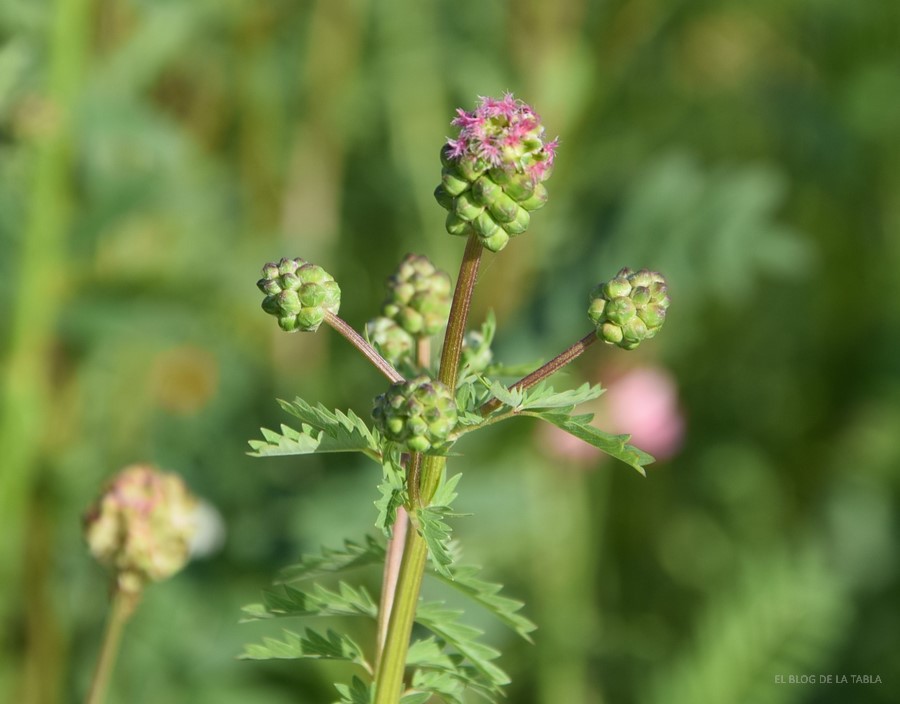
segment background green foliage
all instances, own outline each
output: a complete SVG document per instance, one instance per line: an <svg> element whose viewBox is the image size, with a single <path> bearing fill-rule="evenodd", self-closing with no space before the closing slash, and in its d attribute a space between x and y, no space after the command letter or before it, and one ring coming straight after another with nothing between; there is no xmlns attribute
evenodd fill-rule
<svg viewBox="0 0 900 704"><path fill-rule="evenodd" d="M428 253L439 266L455 270L462 242L447 236L431 192L438 181L438 151L454 108L508 89L535 105L561 145L549 203L526 236L486 262L475 302L475 320L496 309L499 353L511 364L549 356L586 332L585 293L623 265L659 268L670 279L673 304L665 333L635 354L602 348L569 374L571 383L604 381L601 370L639 362L665 365L677 378L688 431L681 454L639 476L622 464L575 470L544 456L529 419L503 425L462 444L459 508L475 516L454 522L468 557L520 599L538 627L531 647L486 618L482 626L512 677L508 700L515 703L892 702L898 701L900 425L900 4L840 1L562 0L419 2L412 0L3 0L0 11L0 700L28 704L81 701L99 641L106 602L105 579L82 549L78 518L107 475L140 459L178 471L222 513L229 533L223 551L150 591L129 630L110 700L135 704L333 701L332 678L351 679L345 666L235 661L244 643L277 634L261 623L238 625L239 612L298 553L373 530L378 470L346 456L251 459L245 440L286 420L274 399L300 395L365 416L383 381L332 333L284 336L260 310L255 283L261 263L287 254L320 263L344 285L343 316L359 328L374 312L384 279L405 252ZM775 685L775 674L880 674L881 685Z"/></svg>

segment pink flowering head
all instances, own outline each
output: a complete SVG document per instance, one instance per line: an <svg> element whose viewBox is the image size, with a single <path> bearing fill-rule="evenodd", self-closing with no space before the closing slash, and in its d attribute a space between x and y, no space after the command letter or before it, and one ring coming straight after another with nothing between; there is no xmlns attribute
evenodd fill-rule
<svg viewBox="0 0 900 704"><path fill-rule="evenodd" d="M449 234L464 236L475 233L486 248L496 252L503 248L511 238L525 231L530 223L530 213L546 204L547 192L543 183L551 174L557 144L556 140L545 140L544 129L539 117L530 106L508 93L502 99L482 98L479 106L472 113L459 109L452 124L460 129L457 137L448 139L442 150L442 180L435 192L436 199L449 212L446 225Z"/></svg>
<svg viewBox="0 0 900 704"><path fill-rule="evenodd" d="M482 98L479 106L473 113L458 109L456 118L450 123L460 129L457 139L448 139L447 148L449 158L456 161L465 160L476 170L488 168L501 168L509 172L523 173L536 183L545 180L549 175L555 155L556 141L543 142L544 129L539 117L530 106L508 93L502 99Z"/></svg>
<svg viewBox="0 0 900 704"><path fill-rule="evenodd" d="M170 577L184 566L189 557L191 540L196 529L197 502L178 475L162 472L148 465L128 466L112 479L98 500L84 516L84 531L89 550L96 559L115 573L119 590L139 592L145 584Z"/></svg>

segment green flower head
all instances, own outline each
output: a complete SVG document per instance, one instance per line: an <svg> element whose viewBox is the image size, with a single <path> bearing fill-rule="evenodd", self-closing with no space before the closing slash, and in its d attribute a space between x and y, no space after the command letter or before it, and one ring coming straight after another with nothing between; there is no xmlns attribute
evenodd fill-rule
<svg viewBox="0 0 900 704"><path fill-rule="evenodd" d="M373 415L380 430L386 437L413 452L441 451L446 448L449 435L457 425L457 408L451 391L443 384L426 376L421 376L409 381L396 383L384 394L376 398Z"/></svg>
<svg viewBox="0 0 900 704"><path fill-rule="evenodd" d="M416 337L427 337L438 333L446 326L451 304L451 277L445 272L436 268L426 256L409 254L402 260L396 272L387 281L388 294L382 310L384 316L393 320L408 333Z"/></svg>
<svg viewBox="0 0 900 704"><path fill-rule="evenodd" d="M263 310L277 318L279 326L286 332L314 332L324 320L327 312L337 315L340 305L340 288L332 276L320 267L299 258L291 259L283 258L277 263L268 263L262 268L263 278L256 283L265 296L262 303Z"/></svg>
<svg viewBox="0 0 900 704"><path fill-rule="evenodd" d="M597 329L597 335L606 342L629 350L635 348L644 340L653 338L663 325L670 302L664 277L658 273L643 269L636 272L624 267L613 279L594 288L590 295L588 314Z"/></svg>

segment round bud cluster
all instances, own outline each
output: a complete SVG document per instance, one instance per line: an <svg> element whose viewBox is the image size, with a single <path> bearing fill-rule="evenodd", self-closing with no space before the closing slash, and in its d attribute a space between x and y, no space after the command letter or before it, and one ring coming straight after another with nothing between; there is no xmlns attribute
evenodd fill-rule
<svg viewBox="0 0 900 704"><path fill-rule="evenodd" d="M291 259L283 258L277 263L267 263L262 269L263 277L256 284L265 295L262 305L263 310L277 318L280 328L287 332L314 332L324 320L327 311L337 315L340 305L340 289L334 278L323 269L300 258Z"/></svg>
<svg viewBox="0 0 900 704"><path fill-rule="evenodd" d="M613 279L594 288L590 295L589 316L597 329L597 335L606 342L627 349L634 349L644 340L654 337L663 325L670 302L664 277L658 273L643 269L636 272L624 267Z"/></svg>
<svg viewBox="0 0 900 704"><path fill-rule="evenodd" d="M393 384L387 392L376 398L373 415L381 431L387 438L404 446L412 452L427 452L431 450L442 450L457 422L457 408L451 391L443 384L426 376L421 376L409 381Z"/></svg>
<svg viewBox="0 0 900 704"><path fill-rule="evenodd" d="M393 320L407 332L417 337L423 337L437 334L446 326L451 306L451 280L447 273L436 268L426 256L409 254L402 261L395 272L387 281L388 295L383 306L383 315Z"/></svg>
<svg viewBox="0 0 900 704"><path fill-rule="evenodd" d="M145 465L132 465L121 471L108 485L98 500L87 512L84 519L84 533L90 551L97 560L115 572L119 589L132 592L140 591L145 584L170 577L184 566L189 558L191 541L196 528L197 502L179 476Z"/></svg>
<svg viewBox="0 0 900 704"><path fill-rule="evenodd" d="M385 359L395 366L411 357L415 348L415 339L391 318L383 317L377 317L366 323L366 332L368 339Z"/></svg>
<svg viewBox="0 0 900 704"><path fill-rule="evenodd" d="M473 113L459 109L452 124L461 129L457 139L448 139L441 152L442 179L434 194L438 203L447 210L446 229L450 234L462 236L476 233L484 247L495 252L502 250L511 238L524 232L530 224L530 213L544 206L548 195L543 183L551 173L557 145L557 140L544 141L544 129L539 117L530 106L508 94L501 99L485 98Z"/></svg>

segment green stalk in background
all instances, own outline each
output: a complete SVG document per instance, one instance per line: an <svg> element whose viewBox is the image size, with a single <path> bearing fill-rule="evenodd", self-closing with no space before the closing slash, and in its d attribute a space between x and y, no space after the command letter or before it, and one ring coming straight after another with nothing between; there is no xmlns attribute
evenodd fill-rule
<svg viewBox="0 0 900 704"><path fill-rule="evenodd" d="M85 704L101 704L105 703L111 677L120 647L123 630L139 602L140 594L116 589L111 600L106 628L100 653Z"/></svg>
<svg viewBox="0 0 900 704"><path fill-rule="evenodd" d="M52 423L50 360L55 325L65 297L65 238L71 219L71 181L73 126L88 49L91 3L87 0L58 0L48 32L50 63L44 96L53 118L47 132L36 138L25 225L15 268L21 279L19 291L26 281L41 281L41 296L21 295L14 297L2 362L3 376L0 385L0 445L4 453L4 466L0 476L0 514L5 522L0 551L0 622L6 623L22 594L22 540L36 468L43 452L42 426ZM45 652L37 643L26 643L25 659L33 652ZM41 700L26 687L25 701ZM51 680L46 671L52 664L45 661L42 682ZM31 636L40 638L40 632L28 629Z"/></svg>

